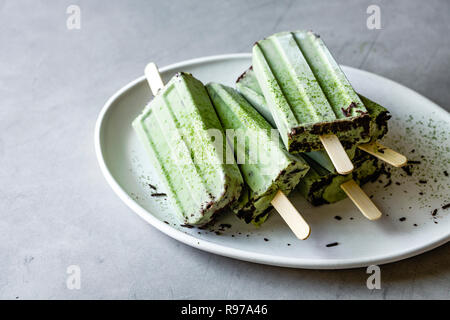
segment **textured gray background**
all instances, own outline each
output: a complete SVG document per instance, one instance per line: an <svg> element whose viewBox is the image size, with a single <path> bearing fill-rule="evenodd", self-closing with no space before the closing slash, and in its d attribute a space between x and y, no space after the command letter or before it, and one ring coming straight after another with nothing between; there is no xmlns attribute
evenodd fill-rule
<svg viewBox="0 0 450 320"><path fill-rule="evenodd" d="M291 298L450 298L450 244L414 258L382 267L382 289L371 291L366 288L366 270L326 271L293 270L246 263L205 253L172 240L144 222L127 208L113 193L100 173L94 153L93 134L96 117L107 98L119 88L142 73L144 65L150 60L157 61L160 66L195 57L236 52L249 52L253 42L276 31L304 28L313 29L323 36L341 63L374 72L399 82L423 94L449 111L450 89L450 1L268 1L88 1L0 0L0 298L12 299L41 298L272 298L276 299ZM65 10L69 4L78 4L82 11L82 29L75 31L67 31ZM373 2L381 6L382 30L367 30L366 25L366 7ZM73 263L82 268L82 289L70 291L66 287L66 268Z"/></svg>

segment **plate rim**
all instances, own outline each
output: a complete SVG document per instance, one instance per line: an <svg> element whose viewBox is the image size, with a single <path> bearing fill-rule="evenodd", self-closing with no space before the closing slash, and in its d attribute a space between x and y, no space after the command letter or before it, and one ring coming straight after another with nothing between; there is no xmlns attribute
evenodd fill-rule
<svg viewBox="0 0 450 320"><path fill-rule="evenodd" d="M144 75L128 83L113 94L106 102L102 108L96 120L94 136L95 152L101 170L107 182L117 196L134 212L144 220L163 233L185 244L204 251L240 260L261 264L292 268L315 269L347 269L365 267L369 265L381 265L409 258L431 250L450 241L450 233L427 244L415 247L405 251L367 258L335 259L310 259L283 257L237 249L205 240L183 232L172 227L159 220L130 197L114 178L107 165L103 155L102 142L102 130L108 112L112 105L132 88L146 80ZM159 71L164 72L183 67L222 60L251 58L251 53L233 53L229 54L215 55L185 60L162 67ZM399 86L413 95L415 99L420 99L429 104L435 110L448 112L426 97L415 91L399 83L374 73L347 66L343 67L375 77Z"/></svg>

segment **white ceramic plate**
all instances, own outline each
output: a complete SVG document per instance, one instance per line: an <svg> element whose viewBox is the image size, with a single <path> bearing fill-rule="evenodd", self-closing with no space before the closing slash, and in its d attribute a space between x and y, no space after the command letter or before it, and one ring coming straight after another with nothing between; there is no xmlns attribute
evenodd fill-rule
<svg viewBox="0 0 450 320"><path fill-rule="evenodd" d="M385 214L379 221L371 222L363 218L349 199L330 205L313 207L294 192L291 199L312 227L311 237L305 241L297 240L275 212L260 229L243 223L231 213L222 214L214 226L206 230L184 228L172 215L167 199L150 195L152 191L148 183L157 186L159 193L164 191L132 129L131 122L141 111L152 95L143 76L122 88L108 100L99 115L95 132L95 148L102 172L115 193L136 213L159 230L184 243L209 252L242 260L280 266L317 269L334 269L359 267L396 261L422 253L450 241L450 209L441 208L450 201L449 192L449 177L443 173L449 170L449 147L450 121L448 113L421 95L397 83L371 73L343 66L344 71L357 91L388 108L394 117L390 120L390 130L383 142L407 155L409 159L422 162L413 166L413 176L408 176L403 169L392 169L391 184L385 187L389 180L386 176L379 182L369 183L364 189ZM188 71L204 82L215 81L233 86L236 79L251 63L251 56L247 54L232 54L202 58L179 63L160 69L165 82L177 71ZM231 224L230 228L218 232L220 224ZM338 242L337 246L329 247L325 245ZM432 215L433 209L438 209L436 215Z"/></svg>

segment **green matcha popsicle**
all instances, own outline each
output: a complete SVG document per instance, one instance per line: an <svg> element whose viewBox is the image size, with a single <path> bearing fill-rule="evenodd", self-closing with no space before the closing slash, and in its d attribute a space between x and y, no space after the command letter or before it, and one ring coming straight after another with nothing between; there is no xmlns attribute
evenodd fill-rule
<svg viewBox="0 0 450 320"><path fill-rule="evenodd" d="M263 94L259 85L252 67L251 67L239 77L236 82L236 86L238 90L253 106L259 113L265 117L267 121L275 127L276 125L273 119ZM370 116L370 122L369 127L370 131L370 139L369 143L375 143L377 140L382 139L388 130L388 121L391 117L388 110L375 102L359 94L358 95L359 97L364 104ZM336 172L332 162L324 149L319 151L305 152L308 156L317 162L323 167L327 169L331 172ZM369 144L356 145L356 144L345 150L350 159L354 158L355 154L360 154L362 150L357 150ZM379 157L381 160L386 161L383 153L373 154L373 155Z"/></svg>
<svg viewBox="0 0 450 320"><path fill-rule="evenodd" d="M238 167L234 161L225 162L223 158L227 151L225 147L226 143L218 144L213 143L213 138L225 141L224 133L205 88L202 83L191 75L186 73L177 73L164 87L154 64L150 64L145 70L155 96L151 102L133 122L133 126L153 165L157 170L169 197L173 204L174 211L189 225L202 225L210 221L215 213L239 199L243 184L243 180ZM151 77L157 78L156 82L150 81Z"/></svg>
<svg viewBox="0 0 450 320"><path fill-rule="evenodd" d="M305 161L288 153L284 148L276 130L234 89L217 83L208 83L206 87L222 125L225 129L246 185L240 200L235 207L238 216L242 218L248 223L260 224L266 219L274 199L280 190L285 196L292 191L309 168ZM228 134L231 129L235 136L230 138ZM276 207L285 220L282 212Z"/></svg>
<svg viewBox="0 0 450 320"><path fill-rule="evenodd" d="M369 138L369 124L370 118L364 105L351 86L347 79L321 39L311 32L298 31L278 33L258 42L254 45L252 58L254 71L275 123L289 152L306 152L319 150L325 147L339 173L345 174L351 171L353 166L343 150L342 145L347 148L357 143L367 142Z"/></svg>
<svg viewBox="0 0 450 320"><path fill-rule="evenodd" d="M236 85L239 91L249 100L256 110L263 113L271 124L274 125L274 121L270 113L267 112L267 105L256 80L253 70L252 67L238 78ZM341 182L343 186L340 190L340 193L344 194L344 188L356 205L367 218L374 220L378 218L381 214L374 204L371 201L352 179L352 175L343 175L342 178L334 178L335 183ZM304 153L303 155L308 155L308 158L319 166L322 170L326 170L330 173L336 174L336 171L328 155L325 151L321 150ZM378 119L380 124L383 117L381 117L382 111L380 105L371 109L372 110L376 109L376 113L374 110L374 123L376 126L375 120ZM346 150L349 157L352 159L357 151L355 145ZM381 135L381 131L378 130L379 133L377 137Z"/></svg>

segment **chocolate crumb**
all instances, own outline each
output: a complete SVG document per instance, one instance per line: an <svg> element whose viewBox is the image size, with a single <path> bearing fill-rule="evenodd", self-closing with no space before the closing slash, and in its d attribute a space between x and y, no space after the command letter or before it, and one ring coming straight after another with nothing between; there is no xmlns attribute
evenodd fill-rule
<svg viewBox="0 0 450 320"><path fill-rule="evenodd" d="M288 243L287 242L287 246L290 246L292 244Z"/></svg>
<svg viewBox="0 0 450 320"><path fill-rule="evenodd" d="M339 221L342 220L342 217L338 216L336 216L333 218Z"/></svg>
<svg viewBox="0 0 450 320"><path fill-rule="evenodd" d="M370 195L369 198L372 199L374 195Z"/></svg>
<svg viewBox="0 0 450 320"><path fill-rule="evenodd" d="M398 220L402 222L406 220L406 217L402 217Z"/></svg>
<svg viewBox="0 0 450 320"><path fill-rule="evenodd" d="M350 216L350 220L353 220L355 218L351 217Z"/></svg>
<svg viewBox="0 0 450 320"><path fill-rule="evenodd" d="M419 226L417 224L413 224L414 228L415 227Z"/></svg>
<svg viewBox="0 0 450 320"><path fill-rule="evenodd" d="M266 242L270 240L266 238L264 238L264 242L265 240Z"/></svg>
<svg viewBox="0 0 450 320"><path fill-rule="evenodd" d="M391 185L392 184L392 180L390 179L386 185L384 185L384 189L385 188Z"/></svg>
<svg viewBox="0 0 450 320"><path fill-rule="evenodd" d="M335 243L330 243L325 246L327 247L333 247L339 245L339 243L337 242L333 242Z"/></svg>
<svg viewBox="0 0 450 320"><path fill-rule="evenodd" d="M431 215L434 216L436 216L438 211L438 209L434 209Z"/></svg>
<svg viewBox="0 0 450 320"><path fill-rule="evenodd" d="M424 193L423 192L419 192L419 195L424 195Z"/></svg>
<svg viewBox="0 0 450 320"><path fill-rule="evenodd" d="M448 209L450 207L450 203L447 204L443 206L442 207L443 210Z"/></svg>
<svg viewBox="0 0 450 320"><path fill-rule="evenodd" d="M412 149L410 152L410 153L414 153L415 151L415 149Z"/></svg>
<svg viewBox="0 0 450 320"><path fill-rule="evenodd" d="M157 189L155 186L149 183L148 182L148 186L152 189L156 191Z"/></svg>
<svg viewBox="0 0 450 320"><path fill-rule="evenodd" d="M351 102L349 106L347 108L343 108L343 106L341 109L343 113L346 117L350 117L352 114L352 109L357 107L357 105L353 102Z"/></svg>
<svg viewBox="0 0 450 320"><path fill-rule="evenodd" d="M427 182L427 180L421 180L423 179L419 180L419 183L424 184L428 183Z"/></svg>
<svg viewBox="0 0 450 320"><path fill-rule="evenodd" d="M221 229L230 228L231 228L231 224L220 224L219 226Z"/></svg>
<svg viewBox="0 0 450 320"><path fill-rule="evenodd" d="M406 162L409 164L421 164L421 161L409 160Z"/></svg>
<svg viewBox="0 0 450 320"><path fill-rule="evenodd" d="M411 167L408 165L400 168L409 176L413 175L412 174Z"/></svg>
<svg viewBox="0 0 450 320"><path fill-rule="evenodd" d="M162 221L165 223L169 225L169 222L167 221Z"/></svg>
<svg viewBox="0 0 450 320"><path fill-rule="evenodd" d="M399 182L395 182L396 185L401 185L401 183Z"/></svg>
<svg viewBox="0 0 450 320"><path fill-rule="evenodd" d="M438 224L438 222L436 221L433 222L436 224Z"/></svg>
<svg viewBox="0 0 450 320"><path fill-rule="evenodd" d="M447 171L444 171L444 175L448 177L449 175Z"/></svg>
<svg viewBox="0 0 450 320"><path fill-rule="evenodd" d="M151 196L154 197L164 197L168 195L164 193L163 193L152 193Z"/></svg>
<svg viewBox="0 0 450 320"><path fill-rule="evenodd" d="M194 228L192 225L184 224L179 225L182 227L191 229Z"/></svg>
<svg viewBox="0 0 450 320"><path fill-rule="evenodd" d="M234 237L234 235L231 235L231 237Z"/></svg>

